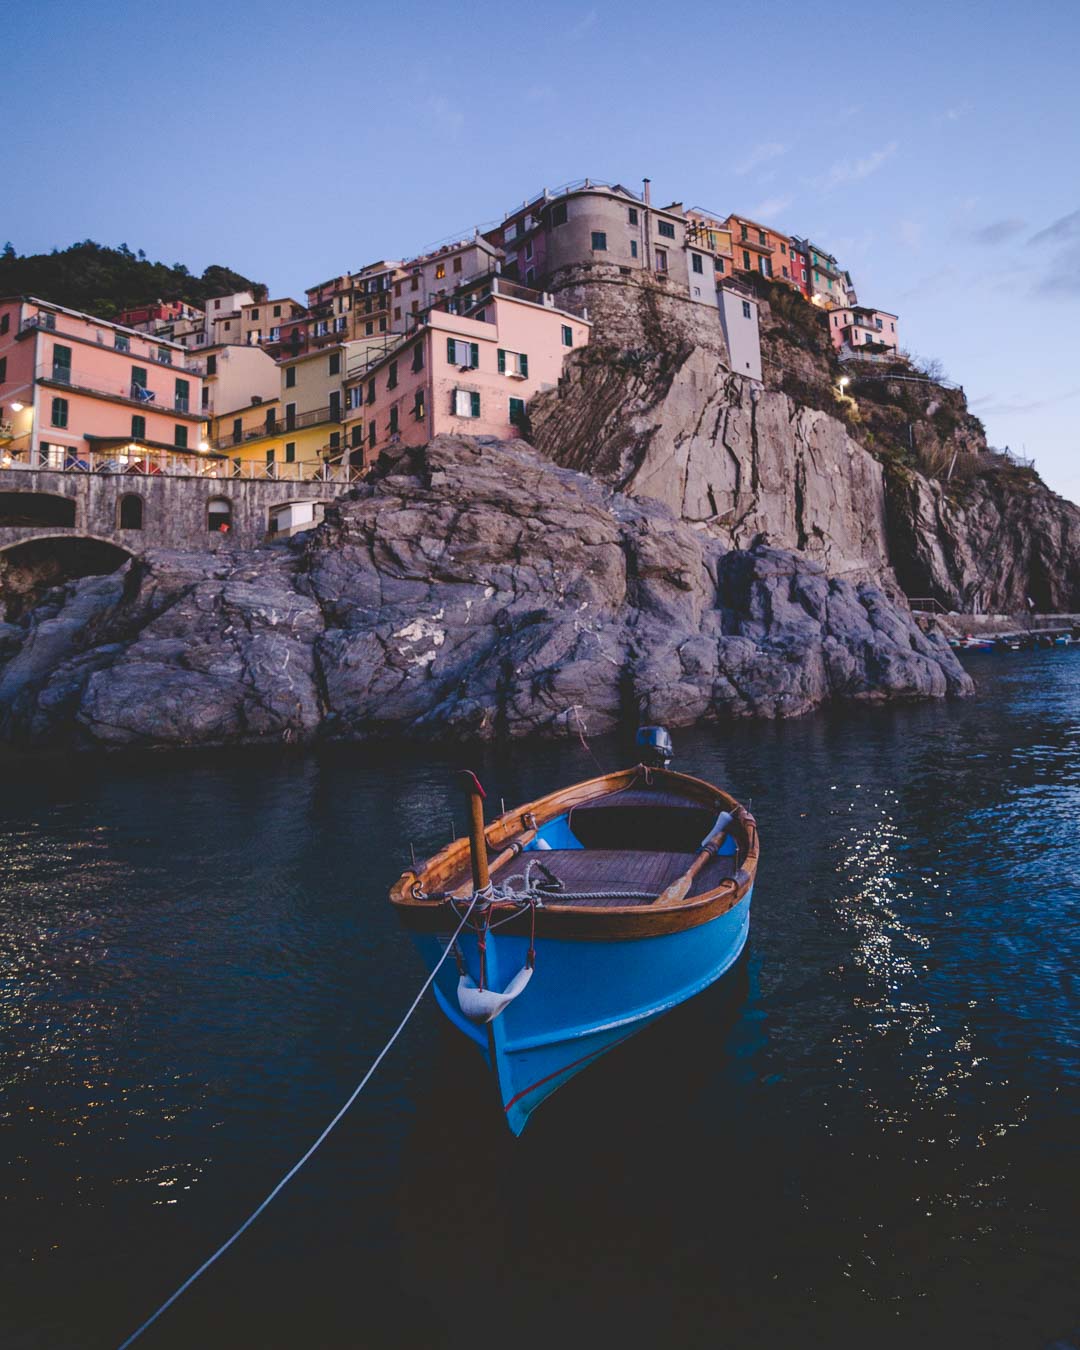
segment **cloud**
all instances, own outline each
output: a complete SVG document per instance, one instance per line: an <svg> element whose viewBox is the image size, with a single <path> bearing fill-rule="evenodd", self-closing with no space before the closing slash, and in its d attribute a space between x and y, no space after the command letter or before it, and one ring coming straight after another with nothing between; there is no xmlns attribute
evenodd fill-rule
<svg viewBox="0 0 1080 1350"><path fill-rule="evenodd" d="M734 172L739 176L743 176L764 164L779 157L787 152L788 147L784 144L777 142L767 142L756 145L734 168Z"/></svg>
<svg viewBox="0 0 1080 1350"><path fill-rule="evenodd" d="M971 237L976 243L992 246L1005 242L1023 232L1027 227L1027 223L1024 219L1017 217L1010 217L998 220L971 232Z"/></svg>
<svg viewBox="0 0 1080 1350"><path fill-rule="evenodd" d="M1080 209L1060 218L1047 227L1033 235L1028 242L1034 244L1049 242L1064 243L1080 237Z"/></svg>
<svg viewBox="0 0 1080 1350"><path fill-rule="evenodd" d="M972 105L967 102L961 104L948 107L942 110L937 119L938 122L955 122L961 120L969 115L973 110Z"/></svg>
<svg viewBox="0 0 1080 1350"><path fill-rule="evenodd" d="M598 11L594 8L586 11L578 21L568 29L568 36L571 40L581 37L593 27L598 22Z"/></svg>
<svg viewBox="0 0 1080 1350"><path fill-rule="evenodd" d="M987 416L1002 416L1024 414L1055 406L1080 397L1080 386L1060 394L1038 399L1027 400L987 395L972 400L970 405L980 418Z"/></svg>
<svg viewBox="0 0 1080 1350"><path fill-rule="evenodd" d="M750 214L754 219L765 220L779 215L791 206L793 198L789 196L782 197L769 197L754 207Z"/></svg>
<svg viewBox="0 0 1080 1350"><path fill-rule="evenodd" d="M899 145L898 141L893 141L885 146L873 151L862 159L838 161L834 163L826 175L816 180L816 185L823 191L830 191L839 187L862 181L874 173L895 154Z"/></svg>

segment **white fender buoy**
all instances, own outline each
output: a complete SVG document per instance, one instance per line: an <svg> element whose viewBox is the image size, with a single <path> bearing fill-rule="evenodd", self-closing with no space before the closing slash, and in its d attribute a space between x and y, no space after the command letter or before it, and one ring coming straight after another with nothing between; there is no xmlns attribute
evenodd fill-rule
<svg viewBox="0 0 1080 1350"><path fill-rule="evenodd" d="M469 974L460 976L457 992L457 998L460 1010L467 1019L475 1024L489 1023L499 1016L510 1003L520 995L532 977L533 969L525 965L511 980L502 993L491 990L480 990Z"/></svg>

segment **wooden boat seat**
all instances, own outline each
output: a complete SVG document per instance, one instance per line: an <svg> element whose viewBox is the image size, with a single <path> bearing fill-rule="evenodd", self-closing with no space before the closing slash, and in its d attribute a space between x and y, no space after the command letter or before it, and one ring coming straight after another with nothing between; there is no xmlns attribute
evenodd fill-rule
<svg viewBox="0 0 1080 1350"><path fill-rule="evenodd" d="M716 812L674 793L644 787L626 789L574 807L569 814L569 827L586 850L616 850L630 848L640 851L677 852L696 853L715 822Z"/></svg>
<svg viewBox="0 0 1080 1350"><path fill-rule="evenodd" d="M597 849L570 849L530 852L513 859L499 869L494 879L501 880L511 874L520 875L528 861L539 862L562 883L566 892L601 891L639 891L658 894L669 884L684 874L697 853L655 850ZM715 888L725 879L734 876L737 864L735 855L720 855L709 862L696 877L690 895L698 895ZM624 898L600 898L588 900L561 900L559 891L552 891L549 903L604 907L632 904L649 904L648 900L628 900Z"/></svg>

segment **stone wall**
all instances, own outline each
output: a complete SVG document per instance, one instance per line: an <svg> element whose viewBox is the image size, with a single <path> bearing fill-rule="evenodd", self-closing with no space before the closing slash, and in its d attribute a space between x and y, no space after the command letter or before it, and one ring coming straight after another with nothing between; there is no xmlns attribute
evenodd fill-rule
<svg viewBox="0 0 1080 1350"><path fill-rule="evenodd" d="M71 526L0 526L0 552L31 540L49 537L86 537L108 541L137 554L150 547L206 550L229 542L256 548L267 537L271 508L293 501L333 501L347 491L349 484L238 479L219 480L171 475L143 475L65 472L48 470L0 469L0 493L45 494L67 498L75 502L75 523ZM208 506L213 498L226 498L232 505L232 524L227 538L209 533ZM133 493L143 501L143 529L136 530L119 528L119 505L122 498Z"/></svg>

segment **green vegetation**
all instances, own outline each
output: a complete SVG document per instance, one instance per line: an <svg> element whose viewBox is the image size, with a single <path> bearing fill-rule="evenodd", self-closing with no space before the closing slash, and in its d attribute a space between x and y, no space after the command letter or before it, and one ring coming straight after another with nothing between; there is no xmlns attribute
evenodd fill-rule
<svg viewBox="0 0 1080 1350"><path fill-rule="evenodd" d="M50 253L20 256L9 242L0 254L0 295L30 295L104 318L112 318L123 309L160 300L180 300L203 309L209 297L250 289L259 298L265 298L265 287L228 268L217 264L207 267L201 277L192 276L181 262L170 265L149 261L143 251L132 252L125 243L114 249L89 240Z"/></svg>

